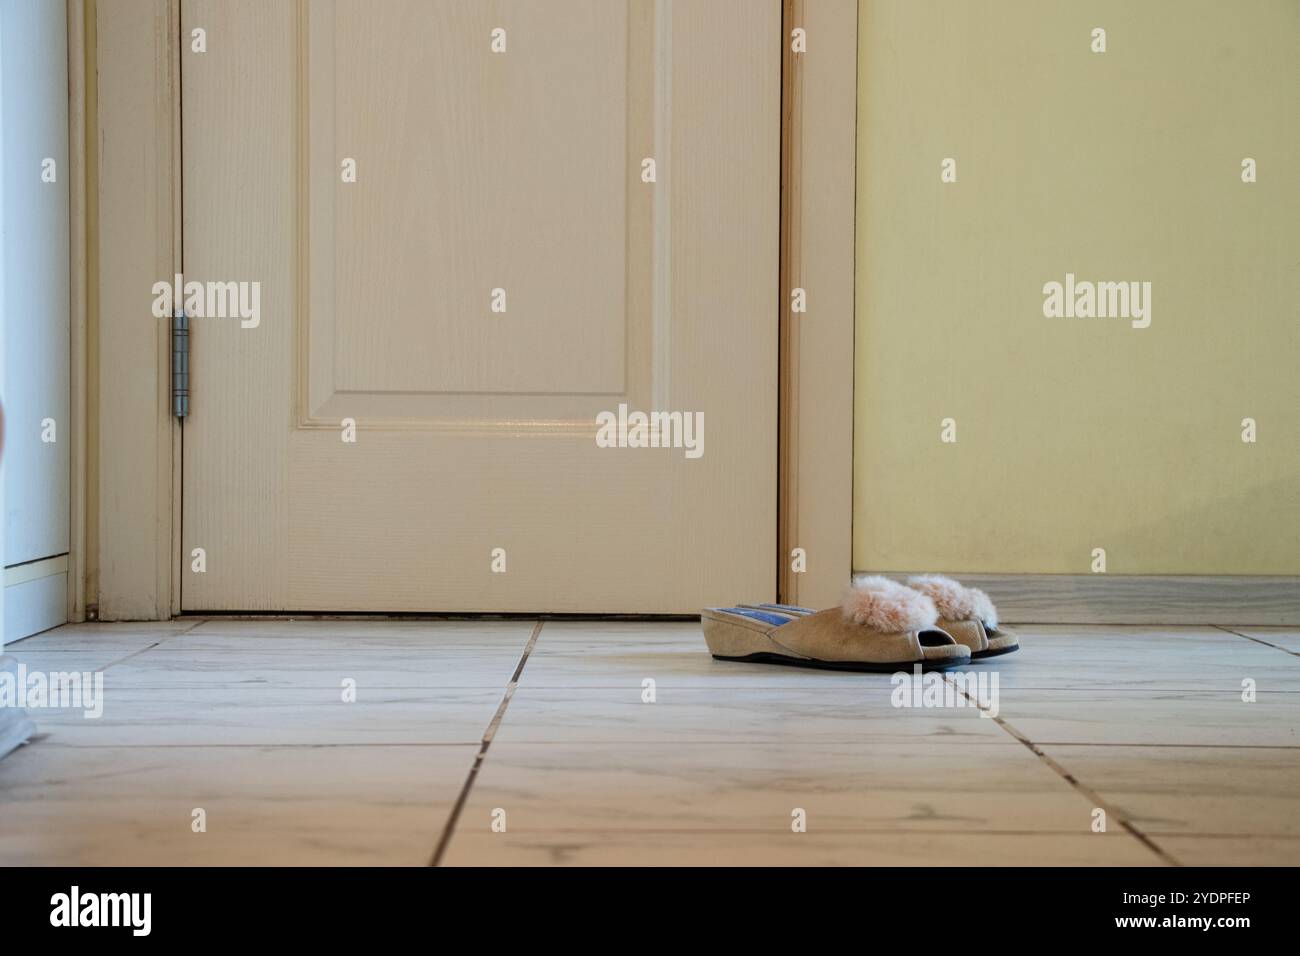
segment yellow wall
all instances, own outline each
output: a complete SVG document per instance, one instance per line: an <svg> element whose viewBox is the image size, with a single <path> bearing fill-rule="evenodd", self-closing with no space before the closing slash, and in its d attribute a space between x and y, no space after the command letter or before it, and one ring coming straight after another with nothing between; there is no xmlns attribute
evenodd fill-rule
<svg viewBox="0 0 1300 956"><path fill-rule="evenodd" d="M854 566L857 570L1089 573L1093 548L1105 548L1110 574L1299 574L1300 568L1300 4L1294 0L1104 2L861 0L859 67ZM1084 281L1151 281L1151 326L1140 330L1121 318L1045 318L1043 286L1069 273ZM1240 163L1247 156L1258 161L1257 183L1243 184ZM1092 28L1107 29L1107 53L1090 51ZM956 444L940 442L941 419L956 419ZM941 160L956 158L957 182L940 182ZM1257 420L1258 442L1243 444L1241 421Z"/></svg>

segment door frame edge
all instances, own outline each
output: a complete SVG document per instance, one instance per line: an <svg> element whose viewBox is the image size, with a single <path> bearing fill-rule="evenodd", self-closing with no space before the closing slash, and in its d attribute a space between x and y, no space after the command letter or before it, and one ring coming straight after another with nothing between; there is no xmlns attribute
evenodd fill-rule
<svg viewBox="0 0 1300 956"><path fill-rule="evenodd" d="M164 620L178 613L180 596L181 427L171 413L171 322L151 318L149 297L140 280L169 280L181 267L180 0L69 0L69 65L72 257L72 386L73 430L69 620ZM128 387L142 376L151 382L148 390ZM113 261L100 268L107 253Z"/></svg>
<svg viewBox="0 0 1300 956"><path fill-rule="evenodd" d="M858 14L858 0L782 0L781 238L780 243L777 592L781 602L823 607L837 602L852 573L853 503L853 444ZM808 53L794 53L791 32L798 27L804 28ZM791 296L797 287L806 290L806 311L795 315ZM794 570L794 548L803 549L807 569Z"/></svg>
<svg viewBox="0 0 1300 956"><path fill-rule="evenodd" d="M87 461L89 369L87 363L87 327L90 260L90 212L87 189L91 173L87 145L94 100L93 31L93 0L67 0L68 122L69 240L70 419L68 429L70 442L69 549L68 559L67 620L73 623L86 621L86 597L90 562L87 547L87 501L88 472Z"/></svg>

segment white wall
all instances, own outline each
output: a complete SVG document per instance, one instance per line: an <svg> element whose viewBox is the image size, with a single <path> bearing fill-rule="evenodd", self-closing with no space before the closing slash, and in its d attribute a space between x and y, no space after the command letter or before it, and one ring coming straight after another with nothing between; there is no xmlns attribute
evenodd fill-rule
<svg viewBox="0 0 1300 956"><path fill-rule="evenodd" d="M5 296L5 279L4 258L0 255L0 515L8 514L5 508L6 497L5 436L7 408L5 330L7 311L4 306ZM0 8L0 170L4 169L3 76L3 41L4 27L3 8ZM5 625L5 587L0 586L0 656L3 652L7 633ZM6 221L4 214L4 191L0 188L0 250L7 245ZM0 566L5 566L5 531L6 521L0 519Z"/></svg>
<svg viewBox="0 0 1300 956"><path fill-rule="evenodd" d="M2 188L5 284L0 298L4 330L4 395L6 415L3 504L5 583L4 622L8 640L62 623L66 618L66 558L69 540L69 225L66 6L56 0L0 0L0 110L3 141ZM55 182L42 181L43 161L53 159ZM46 419L53 420L54 441L43 441Z"/></svg>

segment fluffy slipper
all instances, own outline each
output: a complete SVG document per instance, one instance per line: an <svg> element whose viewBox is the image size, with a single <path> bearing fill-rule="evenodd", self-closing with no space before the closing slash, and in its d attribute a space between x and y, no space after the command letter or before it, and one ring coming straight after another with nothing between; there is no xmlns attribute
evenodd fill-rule
<svg viewBox="0 0 1300 956"><path fill-rule="evenodd" d="M996 656L1018 650L1018 638L1014 633L999 626L997 611L990 597L983 590L964 586L951 578L939 575L920 575L908 577L908 586L932 598L939 615L938 626L948 632L960 643L969 648L974 659Z"/></svg>
<svg viewBox="0 0 1300 956"><path fill-rule="evenodd" d="M703 609L701 617L706 643L715 659L863 671L893 671L919 664L927 671L965 664L970 660L970 650L936 625L939 614L931 597L886 578L873 576L858 580L849 588L840 607L819 611L783 606L736 606Z"/></svg>

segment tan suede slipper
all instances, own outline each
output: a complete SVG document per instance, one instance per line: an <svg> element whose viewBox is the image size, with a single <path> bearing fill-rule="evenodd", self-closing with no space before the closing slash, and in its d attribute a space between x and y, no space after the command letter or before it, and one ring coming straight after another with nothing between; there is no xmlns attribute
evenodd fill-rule
<svg viewBox="0 0 1300 956"><path fill-rule="evenodd" d="M1014 633L999 626L997 611L990 597L982 590L964 586L952 579L941 575L921 575L908 578L908 585L930 597L934 602L939 614L938 626L947 631L960 643L969 648L973 659L987 658L1013 652L1019 648L1018 639Z"/></svg>
<svg viewBox="0 0 1300 956"><path fill-rule="evenodd" d="M926 671L969 663L971 651L935 625L938 614L931 598L883 577L862 578L848 591L841 607L797 614L774 608L740 606L704 609L700 614L706 643L715 659L779 664L856 671L893 671L918 664Z"/></svg>

